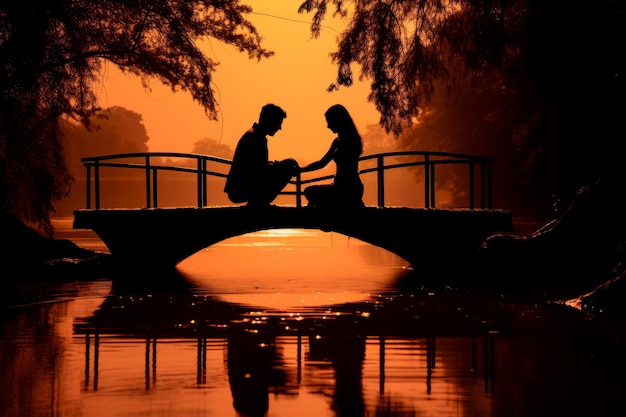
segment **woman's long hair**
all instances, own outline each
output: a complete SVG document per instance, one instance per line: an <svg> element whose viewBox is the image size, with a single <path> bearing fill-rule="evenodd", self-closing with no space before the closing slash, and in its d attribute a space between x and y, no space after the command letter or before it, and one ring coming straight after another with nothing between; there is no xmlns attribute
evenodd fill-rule
<svg viewBox="0 0 626 417"><path fill-rule="evenodd" d="M335 121L340 129L338 133L343 143L348 145L357 147L359 155L361 154L363 149L362 139L351 116L346 108L342 104L337 104L332 106L325 112L325 116L329 119Z"/></svg>

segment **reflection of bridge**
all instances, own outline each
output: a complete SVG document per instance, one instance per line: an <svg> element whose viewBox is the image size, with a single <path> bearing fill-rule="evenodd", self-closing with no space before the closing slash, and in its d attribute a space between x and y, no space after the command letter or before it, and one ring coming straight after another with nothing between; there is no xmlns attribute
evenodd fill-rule
<svg viewBox="0 0 626 417"><path fill-rule="evenodd" d="M99 387L98 370L101 361L110 363L111 359L106 351L102 360L103 341L106 349L108 343L113 343L122 338L127 345L143 345L144 357L132 362L127 361L124 365L143 366L145 374L145 389L150 390L152 385L157 383L157 357L159 345L177 343L183 346L193 343L197 343L195 384L206 385L215 375L207 375L206 357L208 347L214 349L222 346L229 354L226 363L230 375L231 385L235 385L235 375L246 373L239 378L250 378L249 365L250 358L264 357L283 346L276 344L275 340L261 337L251 331L241 334L252 341L236 339L237 344L231 343L232 337L227 336L211 337L200 336L196 337L174 338L158 335L103 335L99 333L90 333L88 329L79 329L85 336L85 388L97 391ZM413 350L412 355L425 358L424 364L413 364L414 380L424 380L426 392L430 394L434 368L436 367L437 343L469 352L472 361L465 365L466 380L475 380L482 377L486 393L492 391L495 384L496 350L497 333L456 337L415 336L407 339ZM309 368L308 373L315 375L315 364L321 364L324 370L331 366L342 372L342 366L348 368L356 366L346 360L334 361L323 353L328 351L335 352L342 348L343 357L360 362L355 365L361 367L362 358L355 347L334 335L335 340L315 334L310 334L304 340L303 335L280 336L280 344L297 344L296 375L295 381L301 381L303 377L303 366ZM391 348L387 346L388 340L381 334L367 339L369 344L378 343L379 347L377 360L380 365L378 376L380 391L384 393L386 350L393 349L398 340L394 339ZM281 369L286 368L279 358L270 356L269 360L256 364L256 368ZM302 388L299 383L291 382L292 388L285 382L283 387L275 387L276 392L291 390L296 392ZM361 383L360 374L352 375L355 384ZM366 337L357 335L359 340L365 343ZM303 360L303 351L309 355ZM323 381L329 385L334 381ZM175 360L179 363L182 355ZM270 382L264 381L270 387ZM364 350L366 346L359 346ZM89 358L93 351L93 358ZM322 379L318 372L318 378Z"/></svg>
<svg viewBox="0 0 626 417"><path fill-rule="evenodd" d="M225 349L229 355L220 355L228 369L230 384L235 384L240 373L263 378L266 386L271 385L269 369L297 374L295 378L280 378L275 392L297 392L312 382L333 384L327 375L314 377L315 367L322 364L325 370L331 365L335 370L335 383L346 382L346 377L354 387L360 387L366 378L377 378L381 395L385 390L385 380L399 378L398 369L409 366L412 377L423 381L429 394L435 368L445 368L450 357L455 369L454 378L474 384L482 378L486 392L494 389L497 341L508 334L511 319L505 310L492 307L482 310L469 301L457 298L451 303L442 302L441 295L417 294L404 301L402 297L380 296L373 302L341 305L300 313L261 313L253 307L226 303L210 297L191 294L156 293L148 297L139 297L134 293L128 296L122 293L107 298L93 316L79 320L74 325L74 335L83 335L85 343L85 388L99 389L99 366L124 358L123 366L143 367L145 372L145 389L149 390L157 381L157 364L169 362L175 354L177 363L196 363L196 373L186 375L200 386L212 379L207 373L207 349ZM126 354L119 355L119 340L141 349L126 349L144 354L129 362ZM363 375L365 360L378 364L378 374ZM411 348L410 361L405 363L396 352L400 343L401 349ZM297 349L290 349L297 357L283 357L280 348L295 344ZM159 347L176 344L182 349L166 349L157 361ZM464 352L464 363L459 365L455 352ZM371 352L378 355L365 355L366 343ZM287 363L298 366L293 373ZM460 365L466 370L457 374ZM415 305L420 306L416 315Z"/></svg>
<svg viewBox="0 0 626 417"><path fill-rule="evenodd" d="M311 228L338 232L386 249L402 257L417 267L434 260L461 256L478 247L486 237L495 232L513 230L509 211L492 209L491 159L467 155L418 151L388 153L361 157L360 175L376 174L377 205L351 211L332 211L302 207L302 187L308 183L328 181L332 176L304 179L298 176L282 194L295 196L296 206L279 206L261 210L235 206L208 206L209 191L221 193L230 161L207 155L168 153L145 153L102 156L82 159L87 171L87 208L75 211L74 229L93 229L117 259L124 262L160 268L173 266L203 248L227 238L259 230L286 228ZM145 206L141 208L102 208L100 178L112 169L141 171L145 180ZM390 169L414 167L423 178L424 208L385 207L385 172ZM158 174L167 175L175 172L196 177L197 203L196 207L162 208L158 206ZM435 173L442 168L461 167L464 175L455 174L467 185L467 204L465 208L443 209L435 208L436 190ZM220 179L217 191L209 189L210 179Z"/></svg>

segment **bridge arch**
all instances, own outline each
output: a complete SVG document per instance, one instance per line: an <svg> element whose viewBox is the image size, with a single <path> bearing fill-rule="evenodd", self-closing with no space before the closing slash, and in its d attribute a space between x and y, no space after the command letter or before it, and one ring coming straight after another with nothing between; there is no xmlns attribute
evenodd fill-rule
<svg viewBox="0 0 626 417"><path fill-rule="evenodd" d="M486 237L495 232L513 230L509 212L497 210L435 210L429 209L365 207L356 211L329 211L312 208L272 207L263 210L228 206L205 208L180 208L109 210L80 210L75 212L74 228L89 228L95 231L117 259L127 265L137 265L143 268L172 268L198 251L228 238L262 230L289 228L333 231L385 249L401 257L415 267L422 268L438 259L461 256L478 247Z"/></svg>

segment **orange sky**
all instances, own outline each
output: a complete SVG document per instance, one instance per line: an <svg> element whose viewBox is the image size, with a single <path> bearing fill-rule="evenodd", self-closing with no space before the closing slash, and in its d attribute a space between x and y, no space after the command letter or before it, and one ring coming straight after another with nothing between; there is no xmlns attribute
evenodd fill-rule
<svg viewBox="0 0 626 417"><path fill-rule="evenodd" d="M336 69L330 62L329 53L334 50L337 35L346 22L327 16L320 38L311 39L309 23L311 15L296 13L301 1L273 2L258 0L244 0L255 9L249 17L264 38L263 46L274 51L276 56L258 62L213 39L202 46L206 54L220 63L214 78L221 113L218 121L210 121L201 108L185 93L174 93L157 81L153 82L150 91L143 89L138 79L121 74L115 67L109 64L98 88L102 107L118 105L141 114L150 139L149 144L150 151L190 152L196 140L208 137L234 148L241 135L256 121L261 106L271 101L284 108L288 115L281 130L269 141L270 159L296 158L302 164L322 157L334 136L327 128L323 114L328 107L336 103L344 104L351 112L361 133L367 125L378 123L379 116L373 104L368 102L369 83L358 81L359 69L355 68L355 85L328 94L326 87L335 80Z"/></svg>

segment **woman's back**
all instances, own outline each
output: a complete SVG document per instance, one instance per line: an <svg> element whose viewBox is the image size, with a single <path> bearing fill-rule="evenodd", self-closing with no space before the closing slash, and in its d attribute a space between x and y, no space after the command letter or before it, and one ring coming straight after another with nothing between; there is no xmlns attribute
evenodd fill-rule
<svg viewBox="0 0 626 417"><path fill-rule="evenodd" d="M336 167L335 184L338 184L360 182L358 171L358 164L361 153L360 138L344 138L338 138L338 147L333 157Z"/></svg>

